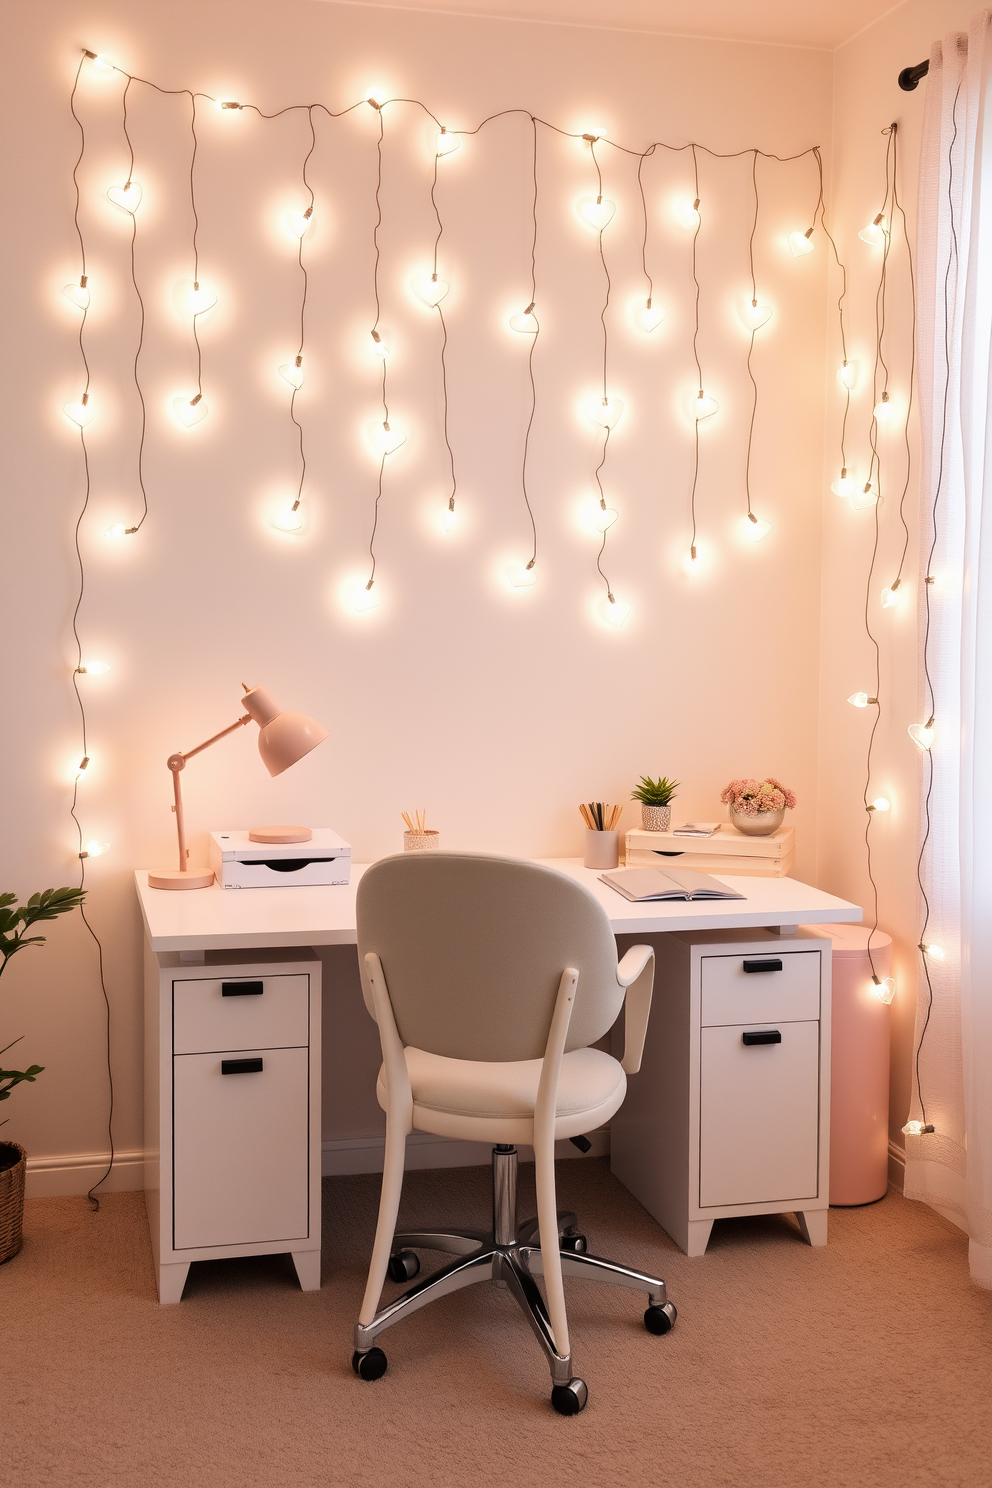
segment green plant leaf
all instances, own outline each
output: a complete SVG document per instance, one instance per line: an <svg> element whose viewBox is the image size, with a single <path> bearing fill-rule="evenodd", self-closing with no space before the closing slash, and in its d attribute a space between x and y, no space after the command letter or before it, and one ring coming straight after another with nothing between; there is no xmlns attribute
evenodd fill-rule
<svg viewBox="0 0 992 1488"><path fill-rule="evenodd" d="M645 804L655 806L664 806L669 805L675 794L680 782L661 777L655 780L648 776L642 776L638 784L631 793L631 799L640 801Z"/></svg>

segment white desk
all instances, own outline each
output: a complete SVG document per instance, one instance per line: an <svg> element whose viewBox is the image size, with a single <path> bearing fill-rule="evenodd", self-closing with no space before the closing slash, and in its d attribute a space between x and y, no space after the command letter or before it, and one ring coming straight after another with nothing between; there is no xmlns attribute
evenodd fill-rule
<svg viewBox="0 0 992 1488"><path fill-rule="evenodd" d="M156 953L175 951L186 959L203 952L239 949L356 944L357 937L355 904L357 884L368 865L353 864L349 886L223 890L215 884L207 889L178 893L148 888L146 871L136 873L137 890L150 949ZM542 860L550 867L566 873L588 888L604 906L616 935L770 927L791 932L799 925L861 921L861 907L789 878L724 877L723 881L747 897L731 901L633 904L600 881L599 870L584 869L579 858Z"/></svg>

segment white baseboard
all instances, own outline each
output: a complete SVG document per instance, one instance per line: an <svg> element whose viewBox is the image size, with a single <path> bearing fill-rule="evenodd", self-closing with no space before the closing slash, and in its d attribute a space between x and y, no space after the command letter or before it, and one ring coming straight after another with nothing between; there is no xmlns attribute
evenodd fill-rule
<svg viewBox="0 0 992 1488"><path fill-rule="evenodd" d="M888 1145L888 1172L889 1182L898 1188L901 1193L904 1189L906 1160L905 1150L891 1139Z"/></svg>
<svg viewBox="0 0 992 1488"><path fill-rule="evenodd" d="M27 1157L26 1198L84 1195L99 1180L106 1168L110 1153L88 1153L43 1157ZM144 1186L144 1150L135 1150L116 1152L113 1167L105 1182L100 1185L99 1193L143 1190Z"/></svg>
<svg viewBox="0 0 992 1488"><path fill-rule="evenodd" d="M416 1132L407 1138L406 1170L488 1165L493 1144L469 1142ZM372 1136L325 1140L322 1144L322 1175L327 1176L381 1172L383 1167L384 1137ZM604 1127L590 1135L591 1151L584 1155L567 1140L556 1144L556 1155L559 1159L604 1156L610 1154L609 1129ZM521 1161L533 1161L532 1148L521 1148Z"/></svg>

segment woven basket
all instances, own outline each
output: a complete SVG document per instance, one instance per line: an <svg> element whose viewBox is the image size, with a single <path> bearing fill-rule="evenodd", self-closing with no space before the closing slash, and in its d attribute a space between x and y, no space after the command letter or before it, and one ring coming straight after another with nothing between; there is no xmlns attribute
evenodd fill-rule
<svg viewBox="0 0 992 1488"><path fill-rule="evenodd" d="M22 1242L22 1227L25 1187L26 1153L19 1144L9 1141L0 1141L0 1263L7 1261L19 1252ZM2 1165L14 1158L11 1167Z"/></svg>

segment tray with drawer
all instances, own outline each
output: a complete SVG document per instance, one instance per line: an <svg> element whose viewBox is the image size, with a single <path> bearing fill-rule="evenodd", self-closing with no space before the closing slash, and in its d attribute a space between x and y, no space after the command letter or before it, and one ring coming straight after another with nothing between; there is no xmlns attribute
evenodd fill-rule
<svg viewBox="0 0 992 1488"><path fill-rule="evenodd" d="M762 948L753 954L726 956L702 956L701 961L701 1026L756 1024L762 1022L817 1020L820 1015L820 951L787 952L777 955Z"/></svg>
<svg viewBox="0 0 992 1488"><path fill-rule="evenodd" d="M216 979L194 978L173 981L173 1049L175 1054L248 1049L300 1047L309 1043L309 977L305 974Z"/></svg>

